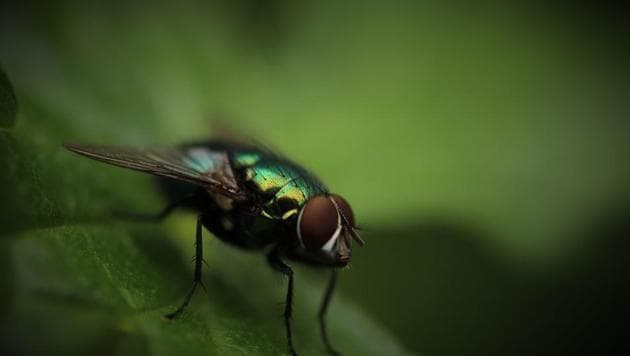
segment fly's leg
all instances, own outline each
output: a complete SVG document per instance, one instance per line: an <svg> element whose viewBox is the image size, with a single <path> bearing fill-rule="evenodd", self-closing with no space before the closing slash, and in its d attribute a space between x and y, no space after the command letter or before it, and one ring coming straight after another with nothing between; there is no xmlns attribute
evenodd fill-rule
<svg viewBox="0 0 630 356"><path fill-rule="evenodd" d="M334 290L336 285L337 275L337 269L334 269L331 275L324 295L322 301L319 311L318 315L321 333L323 341L330 355L340 355L332 346L328 337L327 328L325 318L326 313Z"/></svg>
<svg viewBox="0 0 630 356"><path fill-rule="evenodd" d="M201 285L205 290L205 287L202 282L201 274L203 259L202 230L202 216L204 215L199 215L197 219L196 232L195 251L196 249L195 258L195 268L192 287L185 297L183 303L173 312L165 315L166 318L170 319L174 319L180 316L189 304L192 297L198 285Z"/></svg>
<svg viewBox="0 0 630 356"><path fill-rule="evenodd" d="M114 217L142 222L157 222L162 220L168 216L174 210L184 204L192 201L195 199L195 195L188 195L171 203L170 203L161 211L157 214L149 214L121 212L113 212Z"/></svg>
<svg viewBox="0 0 630 356"><path fill-rule="evenodd" d="M288 345L291 355L296 356L298 355L294 348L292 340L291 322L292 314L293 290L293 283L294 279L293 274L293 270L281 260L279 248L275 248L267 255L268 263L273 269L280 272L288 277L288 285L285 303L284 318Z"/></svg>

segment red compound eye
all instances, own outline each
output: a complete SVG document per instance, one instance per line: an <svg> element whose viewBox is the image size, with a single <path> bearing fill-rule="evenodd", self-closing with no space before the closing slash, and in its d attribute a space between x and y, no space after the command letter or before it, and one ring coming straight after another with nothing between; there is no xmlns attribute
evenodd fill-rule
<svg viewBox="0 0 630 356"><path fill-rule="evenodd" d="M319 249L333 236L338 226L338 214L334 204L328 197L322 196L317 196L310 199L305 205L298 220L298 231L302 241L306 249L311 251Z"/></svg>
<svg viewBox="0 0 630 356"><path fill-rule="evenodd" d="M351 226L351 227L355 227L355 223L354 216L353 212L348 202L340 196L336 194L331 194L330 196L335 202L339 208L344 217L347 219Z"/></svg>

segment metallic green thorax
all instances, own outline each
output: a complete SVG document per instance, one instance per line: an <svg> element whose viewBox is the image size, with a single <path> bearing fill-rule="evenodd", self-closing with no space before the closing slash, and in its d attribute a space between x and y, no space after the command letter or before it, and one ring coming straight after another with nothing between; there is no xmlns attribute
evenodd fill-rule
<svg viewBox="0 0 630 356"><path fill-rule="evenodd" d="M232 157L232 163L235 170L241 172L242 178L248 187L259 193L265 201L262 216L269 218L285 220L296 216L300 209L309 198L328 192L325 186L316 178L304 169L285 159L263 151L244 150L233 152Z"/></svg>

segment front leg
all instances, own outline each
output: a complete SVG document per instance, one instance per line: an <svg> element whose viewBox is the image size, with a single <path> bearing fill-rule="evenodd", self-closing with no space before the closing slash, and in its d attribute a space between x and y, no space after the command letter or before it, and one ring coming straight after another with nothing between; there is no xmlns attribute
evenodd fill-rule
<svg viewBox="0 0 630 356"><path fill-rule="evenodd" d="M327 327L325 317L332 295L336 285L337 273L337 269L333 269L330 279L323 298L318 315L321 333L323 341L326 347L329 354L334 355L340 355L332 346L329 340L327 331Z"/></svg>
<svg viewBox="0 0 630 356"><path fill-rule="evenodd" d="M280 272L288 277L288 285L285 303L284 320L286 331L288 345L291 355L296 356L298 355L294 348L292 340L291 322L292 314L293 286L293 270L281 260L282 255L281 250L276 246L267 256L268 264L275 270Z"/></svg>
<svg viewBox="0 0 630 356"><path fill-rule="evenodd" d="M176 318L181 315L188 305L198 285L200 285L205 288L202 283L201 274L203 260L202 229L202 221L203 215L200 214L197 219L196 232L196 237L195 248L196 252L195 257L195 268L193 282L192 286L190 290L186 296L182 304L173 312L165 315L166 318L171 319Z"/></svg>

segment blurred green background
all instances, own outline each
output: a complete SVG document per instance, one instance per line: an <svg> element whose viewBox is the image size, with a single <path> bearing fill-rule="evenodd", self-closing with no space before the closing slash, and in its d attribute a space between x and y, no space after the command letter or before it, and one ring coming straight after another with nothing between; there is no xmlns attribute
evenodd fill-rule
<svg viewBox="0 0 630 356"><path fill-rule="evenodd" d="M335 345L348 354L498 355L569 354L592 351L601 354L619 354L626 345L624 329L617 327L630 299L630 123L628 11L615 3L557 3L553 4L333 1L315 2L228 0L212 2L11 2L0 6L0 64L13 86L18 103L17 121L0 119L0 195L0 251L2 343L7 352L33 354L278 354L285 351L279 308L285 286L259 256L235 251L208 238L207 294L198 296L182 322L170 325L159 317L179 302L190 278L194 218L182 213L160 225L128 224L106 218L109 210L157 211L165 203L146 176L90 162L60 149L63 141L136 145L173 144L210 135L209 120L219 118L253 135L311 169L352 204L368 245L355 250L351 268L342 273L330 316ZM306 354L322 354L314 316L326 273L300 268L297 282L296 347ZM0 112L11 113L10 99Z"/></svg>

